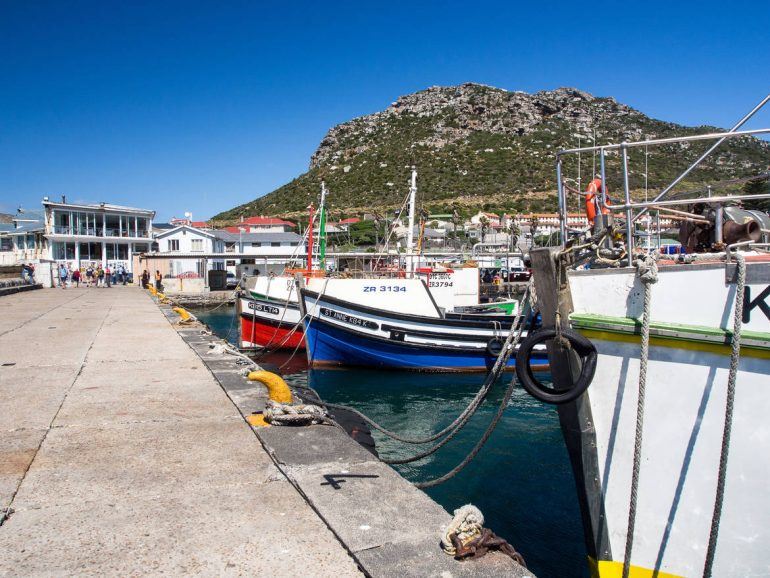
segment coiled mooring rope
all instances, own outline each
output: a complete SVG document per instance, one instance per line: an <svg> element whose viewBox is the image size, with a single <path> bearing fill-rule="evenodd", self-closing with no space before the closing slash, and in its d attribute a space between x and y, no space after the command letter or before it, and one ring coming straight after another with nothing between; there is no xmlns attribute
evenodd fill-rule
<svg viewBox="0 0 770 578"><path fill-rule="evenodd" d="M716 493L703 576L707 578L711 577L720 524L723 503L729 453L737 375L739 367L744 298L746 279L746 266L744 256L740 253L736 253L737 275L732 338L723 434L721 448Z"/></svg>
<svg viewBox="0 0 770 578"><path fill-rule="evenodd" d="M643 436L643 429L646 383L649 352L649 333L651 310L652 287L658 280L657 253L654 253L650 256L640 256L636 262L638 276L644 285L644 303L641 333L640 365L633 463L629 510L622 578L628 578L629 574L633 546L637 504L637 495L639 482Z"/></svg>

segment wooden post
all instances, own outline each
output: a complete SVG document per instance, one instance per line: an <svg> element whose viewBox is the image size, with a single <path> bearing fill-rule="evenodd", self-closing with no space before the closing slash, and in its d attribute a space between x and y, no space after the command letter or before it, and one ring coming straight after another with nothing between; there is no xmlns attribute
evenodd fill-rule
<svg viewBox="0 0 770 578"><path fill-rule="evenodd" d="M588 554L595 560L612 560L604 510L595 435L589 395L590 389L575 401L557 406L560 423L570 459L577 488ZM569 329L569 316L574 309L565 266L559 267L557 261L559 248L537 248L530 251L534 281L537 298L537 309L541 312L543 328L555 328L557 311L562 329ZM574 351L565 349L552 341L546 344L548 352L551 376L555 389L562 389L574 382L580 370L580 361Z"/></svg>

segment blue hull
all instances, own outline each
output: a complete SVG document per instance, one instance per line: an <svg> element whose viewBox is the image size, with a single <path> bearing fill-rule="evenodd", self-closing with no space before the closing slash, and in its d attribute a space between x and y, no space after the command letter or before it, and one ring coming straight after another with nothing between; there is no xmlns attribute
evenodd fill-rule
<svg viewBox="0 0 770 578"><path fill-rule="evenodd" d="M486 353L458 348L416 346L412 344L381 339L343 330L332 325L314 320L312 323L305 322L305 336L309 363L311 367L353 366L376 368L436 372L459 372L486 371L492 367L496 358ZM533 370L548 370L548 356L544 353L532 358L531 363ZM510 357L506 369L512 369L515 365L514 355Z"/></svg>

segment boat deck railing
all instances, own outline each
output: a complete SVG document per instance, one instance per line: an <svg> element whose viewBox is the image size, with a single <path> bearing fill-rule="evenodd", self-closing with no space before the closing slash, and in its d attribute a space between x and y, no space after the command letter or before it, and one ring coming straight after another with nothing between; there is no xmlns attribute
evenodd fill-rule
<svg viewBox="0 0 770 578"><path fill-rule="evenodd" d="M626 252L628 256L633 255L635 236L646 236L635 231L634 223L648 213L655 213L658 223L661 211L668 214L675 214L684 219L697 219L698 215L676 210L670 207L681 206L690 206L700 203L704 203L720 206L724 204L748 200L770 199L770 193L760 193L756 194L742 193L713 196L708 188L708 194L685 198L670 198L671 191L718 148L724 142L730 139L743 138L766 134L770 134L770 128L765 128L750 130L738 130L770 100L769 94L735 125L730 131L666 138L564 149L557 152L556 165L558 196L558 209L560 225L560 236L563 247L567 241L567 208L566 187L562 176L564 159L569 156L587 152L598 153L602 189L598 197L599 209L597 218L605 212L625 214ZM636 202L632 201L629 180L629 150L634 148L681 144L709 140L715 141L709 148L657 194L652 200ZM620 170L622 178L624 197L624 204L610 204L607 197L606 158L608 152L620 152ZM657 227L659 236L661 227Z"/></svg>

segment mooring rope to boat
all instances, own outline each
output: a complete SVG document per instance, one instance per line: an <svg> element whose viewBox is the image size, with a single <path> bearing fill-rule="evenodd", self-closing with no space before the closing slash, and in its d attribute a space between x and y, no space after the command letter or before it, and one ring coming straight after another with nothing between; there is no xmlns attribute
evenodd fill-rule
<svg viewBox="0 0 770 578"><path fill-rule="evenodd" d="M326 278L322 289L319 293L319 296L312 310L305 313L295 326L290 333L292 335L300 328L306 329L309 328L314 318L313 314L318 307L318 301L324 296L328 286L329 278ZM303 340L300 340L289 357L278 369L283 369L294 359L302 344ZM307 327L304 326L304 320L309 319ZM302 299L301 293L298 290L298 298Z"/></svg>
<svg viewBox="0 0 770 578"><path fill-rule="evenodd" d="M453 431L469 412L474 412L486 396L489 390L502 371L504 364L513 352L513 347L509 347L516 335L520 335L523 328L523 312L525 308L524 303L528 298L529 284L522 300L522 304L517 313L506 341L492 368L488 373L481 387L469 404L457 418L440 431L425 438L407 438L382 426L355 408L339 404L324 402L330 408L349 411L362 419L373 428L390 438L403 443L418 445L430 443L435 441Z"/></svg>
<svg viewBox="0 0 770 578"><path fill-rule="evenodd" d="M737 251L735 255L737 270L736 289L734 310L733 329L726 401L724 425L721 448L716 493L703 576L707 578L711 577L722 511L729 453L737 376L739 366L744 299L746 279L746 268L745 257Z"/></svg>
<svg viewBox="0 0 770 578"><path fill-rule="evenodd" d="M637 495L639 482L643 439L643 426L649 346L649 334L651 310L652 287L658 280L657 252L650 255L640 255L636 261L637 273L644 286L644 302L641 335L640 362L636 423L628 521L622 578L628 578L629 575L633 545L637 506Z"/></svg>
<svg viewBox="0 0 770 578"><path fill-rule="evenodd" d="M443 430L447 435L431 448L409 457L383 460L383 462L392 465L405 464L420 460L433 454L450 441L461 431L487 397L491 388L496 382L510 357L516 349L522 334L524 323L518 324L518 319L523 316L523 311L526 305L522 305L513 326L493 367L486 378L482 387L471 402L452 424ZM526 291L523 299L527 299ZM465 462L461 468L465 466L469 462Z"/></svg>

